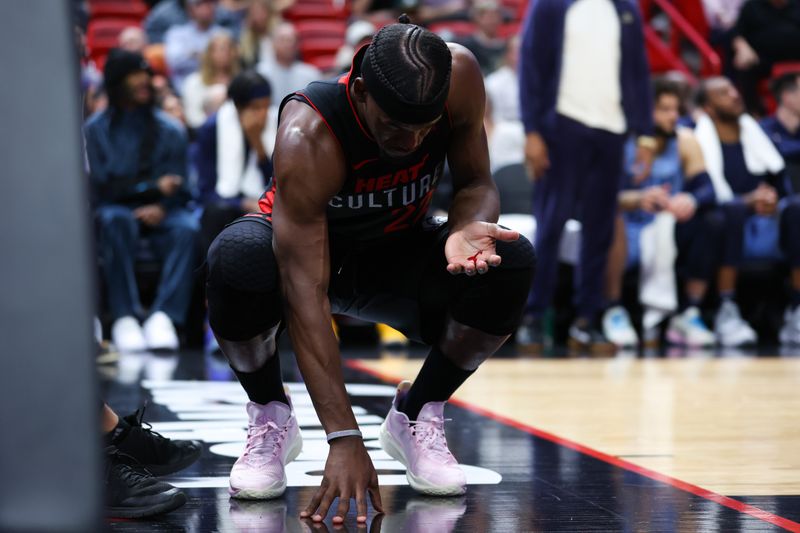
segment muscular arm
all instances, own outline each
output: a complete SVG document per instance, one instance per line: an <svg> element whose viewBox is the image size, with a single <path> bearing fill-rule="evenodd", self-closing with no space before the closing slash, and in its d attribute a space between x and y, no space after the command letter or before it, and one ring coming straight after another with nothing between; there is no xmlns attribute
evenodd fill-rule
<svg viewBox="0 0 800 533"><path fill-rule="evenodd" d="M299 365L317 413L326 432L357 428L344 385L338 346L331 327L330 305L327 293L330 273L326 208L329 199L340 189L345 177L343 156L340 147L319 116L309 107L299 102L291 102L286 105L277 137L274 160L277 189L273 213L274 240L273 245L280 272L286 320Z"/></svg>
<svg viewBox="0 0 800 533"><path fill-rule="evenodd" d="M448 105L453 130L451 142L448 151L448 160L453 177L454 197L449 213L449 226L455 230L472 221L496 222L500 212L499 194L490 173L488 147L483 122L486 97L482 76L477 62L472 54L465 48L459 45L449 44L453 59L451 86Z"/></svg>

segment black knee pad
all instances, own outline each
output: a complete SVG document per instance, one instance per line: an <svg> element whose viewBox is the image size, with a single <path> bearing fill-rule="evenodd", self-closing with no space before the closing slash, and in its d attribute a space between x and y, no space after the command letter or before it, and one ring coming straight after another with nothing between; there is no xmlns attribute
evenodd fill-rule
<svg viewBox="0 0 800 533"><path fill-rule="evenodd" d="M534 248L530 241L521 234L518 239L514 241L496 241L496 248L497 254L501 257L502 261L499 268L504 269L535 269L536 263L536 256Z"/></svg>
<svg viewBox="0 0 800 533"><path fill-rule="evenodd" d="M480 330L490 334L499 336L511 334L519 324L532 282L535 271L536 261L535 251L529 240L521 235L518 240L509 242L497 242L496 249L502 260L499 267L491 268L489 273L471 278L451 306L450 312L454 319L460 323Z"/></svg>
<svg viewBox="0 0 800 533"><path fill-rule="evenodd" d="M278 270L272 247L272 227L265 221L251 217L243 217L225 228L212 243L208 253L209 277L219 276L221 282L237 290L260 292L276 291L278 284Z"/></svg>
<svg viewBox="0 0 800 533"><path fill-rule="evenodd" d="M272 249L272 229L268 222L254 217L243 217L225 228L217 237L209 248L207 288L209 323L216 334L226 340L239 341L251 339L276 325L281 319L282 311L277 264Z"/></svg>

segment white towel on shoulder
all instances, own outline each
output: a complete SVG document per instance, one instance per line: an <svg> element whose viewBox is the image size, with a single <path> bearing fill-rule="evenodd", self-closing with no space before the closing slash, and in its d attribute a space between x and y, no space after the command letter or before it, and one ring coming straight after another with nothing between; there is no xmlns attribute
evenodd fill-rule
<svg viewBox="0 0 800 533"><path fill-rule="evenodd" d="M236 108L232 101L228 100L220 108L217 114L217 174L216 193L223 198L232 198L241 194L250 198L258 198L264 191L268 176L262 176L258 165L256 153L252 149L245 162L245 143L244 134L240 124ZM272 120L270 115L262 139L266 152L271 153L274 142L274 128L270 127Z"/></svg>
<svg viewBox="0 0 800 533"><path fill-rule="evenodd" d="M645 226L640 233L640 285L639 290L640 302L647 308L661 311L666 314L677 309L678 305L674 266L677 255L677 249L675 241L675 230L676 218L670 213L664 212L656 215L653 221Z"/></svg>
<svg viewBox="0 0 800 533"><path fill-rule="evenodd" d="M744 114L739 118L740 136L745 162L748 169L754 176L768 173L776 174L783 170L784 162L779 152L757 122L750 115ZM734 195L724 175L724 165L720 140L714 123L708 115L704 114L698 118L695 130L696 136L704 156L707 171L711 179L718 202L729 202Z"/></svg>

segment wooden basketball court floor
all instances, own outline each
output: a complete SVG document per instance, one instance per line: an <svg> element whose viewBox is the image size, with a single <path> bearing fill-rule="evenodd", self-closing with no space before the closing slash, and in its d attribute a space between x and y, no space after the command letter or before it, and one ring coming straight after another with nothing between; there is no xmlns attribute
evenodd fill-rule
<svg viewBox="0 0 800 533"><path fill-rule="evenodd" d="M401 465L386 455L377 444L377 430L390 405L395 382L414 377L424 354L413 349L411 356L358 348L344 350L348 391L379 476L386 515L370 519L369 527L357 527L352 509L344 528L301 521L298 516L319 484L327 449L322 430L288 349L282 353L282 364L304 436L304 452L286 471L290 486L282 499L265 502L238 502L227 498L227 475L245 440L245 396L223 359L195 352L176 354L120 354L119 360L102 366L105 398L123 415L148 400L146 417L156 430L168 437L201 439L205 444L204 454L194 466L165 480L183 488L190 500L183 508L154 520L108 521L112 531L233 531L263 532L328 531L413 532L705 532L800 531L800 350L773 356L734 353L675 351L649 358L622 352L612 359L572 358L521 358L509 350L483 365L456 394L447 409L450 447L467 472L468 492L461 498L430 498L417 495L407 486Z"/></svg>

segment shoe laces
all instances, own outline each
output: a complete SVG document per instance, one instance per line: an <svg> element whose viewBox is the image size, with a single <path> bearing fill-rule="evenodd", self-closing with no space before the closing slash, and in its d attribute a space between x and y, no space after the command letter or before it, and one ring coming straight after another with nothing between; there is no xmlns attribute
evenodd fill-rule
<svg viewBox="0 0 800 533"><path fill-rule="evenodd" d="M434 417L427 420L422 420L408 421L412 428L412 434L417 444L421 446L435 456L445 459L451 459L452 455L448 448L444 430L444 422L453 420L448 418Z"/></svg>
<svg viewBox="0 0 800 533"><path fill-rule="evenodd" d="M154 477L151 473L134 457L121 451L113 445L106 448L107 463L106 476L107 480L112 469L117 467L120 479L130 486L138 485L141 481Z"/></svg>
<svg viewBox="0 0 800 533"><path fill-rule="evenodd" d="M142 407L138 409L131 415L124 417L125 421L133 428L139 428L149 436L154 437L159 444L165 444L170 442L170 439L153 430L151 424L143 421L144 414L146 410L148 403L146 400Z"/></svg>
<svg viewBox="0 0 800 533"><path fill-rule="evenodd" d="M265 424L254 425L250 424L248 428L247 443L244 455L250 463L261 464L270 459L277 457L281 447L281 443L285 437L288 431L288 425L280 426L272 420L268 420Z"/></svg>

